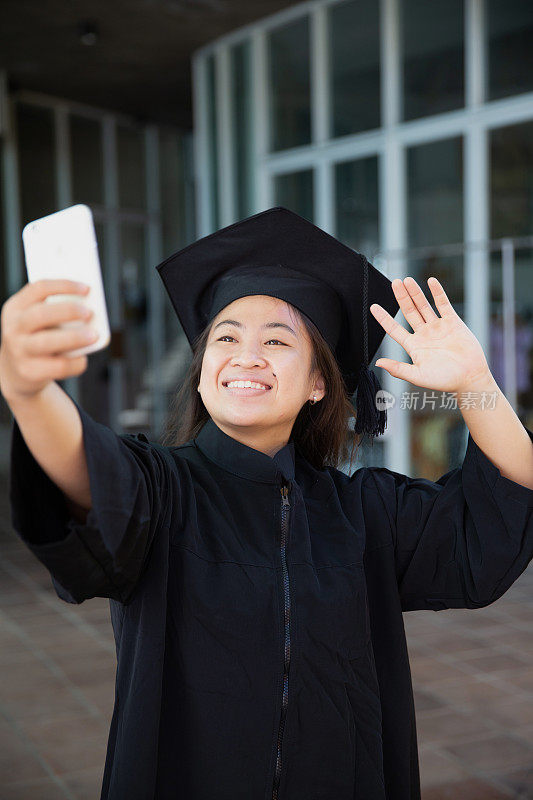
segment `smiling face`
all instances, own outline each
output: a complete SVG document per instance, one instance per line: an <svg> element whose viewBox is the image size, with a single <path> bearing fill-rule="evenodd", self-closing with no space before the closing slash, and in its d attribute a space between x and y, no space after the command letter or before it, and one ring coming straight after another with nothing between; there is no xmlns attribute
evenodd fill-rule
<svg viewBox="0 0 533 800"><path fill-rule="evenodd" d="M203 359L199 389L205 408L218 426L230 436L271 456L287 443L295 420L304 403L316 396L318 402L325 395L322 377L310 375L312 347L306 328L299 321L285 301L266 295L253 295L239 298L226 306L213 320ZM226 386L227 382L242 379L267 385L272 388L234 388Z"/></svg>

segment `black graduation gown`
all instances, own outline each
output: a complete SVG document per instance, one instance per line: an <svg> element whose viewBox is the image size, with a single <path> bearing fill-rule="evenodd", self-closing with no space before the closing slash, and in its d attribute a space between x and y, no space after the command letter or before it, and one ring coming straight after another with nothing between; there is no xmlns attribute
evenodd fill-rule
<svg viewBox="0 0 533 800"><path fill-rule="evenodd" d="M480 608L500 598L527 566L533 554L533 491L504 477L469 437L463 464L434 482L371 466L358 469L351 477L331 467L317 471L302 457L292 440L272 458L232 439L209 420L196 439L174 449L149 442L144 435L120 434L95 421L76 403L82 420L93 506L84 525L68 516L62 494L33 458L14 419L12 428L10 494L13 527L49 571L58 597L73 604L95 596L109 597L118 660L115 702L100 800L366 800L419 800L420 792L414 704L402 612L417 609Z"/></svg>

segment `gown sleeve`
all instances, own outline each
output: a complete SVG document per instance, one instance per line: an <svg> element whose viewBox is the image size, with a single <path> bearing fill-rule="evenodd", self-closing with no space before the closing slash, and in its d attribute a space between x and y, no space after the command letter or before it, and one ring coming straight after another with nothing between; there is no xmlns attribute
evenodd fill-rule
<svg viewBox="0 0 533 800"><path fill-rule="evenodd" d="M384 468L368 468L369 477L380 499L394 550L394 566L403 611L429 609L436 611L449 608L477 608L487 606L502 596L527 567L533 556L533 490L502 476L499 470L486 456L469 433L466 451L462 465L445 474L435 482L422 478L412 478ZM533 443L533 434L526 426L526 430Z"/></svg>
<svg viewBox="0 0 533 800"><path fill-rule="evenodd" d="M158 527L164 524L171 503L167 501L170 490L171 458L162 446L153 444L142 434L117 434L107 426L97 422L75 402L82 421L84 444L89 474L92 504L84 524L71 516L63 493L41 468L26 444L15 418L12 426L9 484L9 495L12 525L19 537L49 571L57 595L66 602L78 604L92 597L109 597L126 604L130 599L148 557L151 544Z"/></svg>

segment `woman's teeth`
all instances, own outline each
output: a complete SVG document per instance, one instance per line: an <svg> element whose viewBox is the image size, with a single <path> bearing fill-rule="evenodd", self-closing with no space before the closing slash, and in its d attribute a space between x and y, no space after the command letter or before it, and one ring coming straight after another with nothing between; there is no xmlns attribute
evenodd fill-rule
<svg viewBox="0 0 533 800"><path fill-rule="evenodd" d="M261 389L266 391L267 387L264 385L259 383L248 381L232 381L227 384L227 388L252 388Z"/></svg>

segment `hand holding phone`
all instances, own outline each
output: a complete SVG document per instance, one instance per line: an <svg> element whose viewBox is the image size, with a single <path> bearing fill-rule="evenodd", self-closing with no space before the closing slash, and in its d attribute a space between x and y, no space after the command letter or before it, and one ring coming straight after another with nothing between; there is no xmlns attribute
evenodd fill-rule
<svg viewBox="0 0 533 800"><path fill-rule="evenodd" d="M94 342L98 334L91 329L93 314L83 303L88 291L75 282L64 280L43 279L25 285L2 305L1 316L0 363L0 390L7 402L30 398L40 393L51 382L82 374L87 368L88 361L87 356L69 357L68 351L81 352L89 342ZM47 299L62 295L76 298L76 302L48 303Z"/></svg>
<svg viewBox="0 0 533 800"><path fill-rule="evenodd" d="M22 233L29 283L44 280L58 280L82 282L90 287L82 302L94 313L90 325L97 331L98 337L94 342L63 353L67 358L75 358L104 348L110 343L110 330L92 212L87 205L78 204L28 223ZM79 294L49 293L44 299L45 303L59 303L80 302ZM79 329L84 323L69 316L57 321L61 330Z"/></svg>

